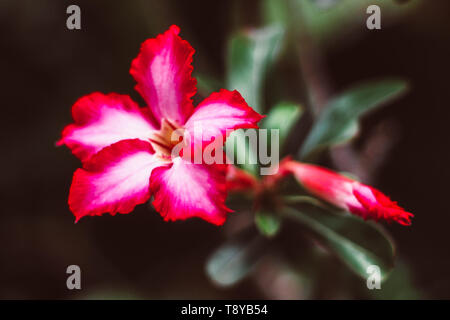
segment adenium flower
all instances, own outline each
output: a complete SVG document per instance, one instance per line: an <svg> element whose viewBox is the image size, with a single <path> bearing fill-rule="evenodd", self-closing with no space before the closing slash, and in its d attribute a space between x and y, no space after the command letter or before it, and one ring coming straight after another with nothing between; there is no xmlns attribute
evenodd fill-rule
<svg viewBox="0 0 450 320"><path fill-rule="evenodd" d="M293 174L305 189L320 198L340 208L348 211L365 219L393 221L397 222L402 225L411 225L410 219L414 216L402 208L377 189L354 180L325 168L318 166L290 160L284 162L283 169Z"/></svg>
<svg viewBox="0 0 450 320"><path fill-rule="evenodd" d="M111 214L131 212L137 204L142 204L154 196L153 207L167 220L177 220L198 217L217 225L223 224L230 209L225 206L226 190L225 180L228 164L203 164L193 163L190 158L172 152L178 141L173 141L173 133L180 130L199 139L193 132L194 126L202 128L201 149L217 137L224 138L230 130L241 128L257 128L257 122L263 117L250 108L237 91L221 90L211 95L194 108L192 98L196 91L196 81L192 76L192 58L194 50L189 43L178 36L179 28L172 25L167 31L153 39L148 39L142 44L139 55L133 60L130 72L137 82L136 89L143 97L148 106L140 107L126 95L94 93L80 98L72 108L74 123L67 126L63 131L59 145L65 144L83 162L83 168L75 170L69 196L69 206L77 221L84 216L100 215L107 212Z"/></svg>
<svg viewBox="0 0 450 320"><path fill-rule="evenodd" d="M296 179L307 191L337 207L350 212L364 219L383 220L390 222L394 221L402 225L411 225L412 213L407 212L390 199L380 191L372 187L351 179L325 168L292 160L288 157L281 161L279 171L274 175L269 175L258 181L257 179L237 168L231 170L227 177L227 184L229 191L241 191L245 189L260 192L266 188L272 189L276 187L283 178L289 175L293 175Z"/></svg>

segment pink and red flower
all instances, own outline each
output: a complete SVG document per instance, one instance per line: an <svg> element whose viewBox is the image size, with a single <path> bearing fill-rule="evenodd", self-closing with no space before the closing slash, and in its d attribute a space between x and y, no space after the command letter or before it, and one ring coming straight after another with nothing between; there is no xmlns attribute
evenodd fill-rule
<svg viewBox="0 0 450 320"><path fill-rule="evenodd" d="M356 181L332 171L315 165L301 163L296 161L289 160L284 162L283 167L283 171L292 173L305 189L320 198L338 207L348 211L365 219L393 221L397 222L402 225L411 225L411 219L413 215L403 209L381 192L374 188Z"/></svg>
<svg viewBox="0 0 450 320"><path fill-rule="evenodd" d="M85 216L107 213L130 213L136 205L146 202L153 195L155 209L167 220L177 220L198 217L218 225L223 224L230 209L225 206L226 190L225 178L228 166L224 164L195 164L185 157L172 157L172 151L175 145L171 137L175 130L181 129L198 139L193 133L194 126L200 126L208 139L202 142L202 147L211 142L211 137L225 137L229 130L241 128L257 128L257 122L263 117L250 108L237 91L222 90L212 94L194 109L192 98L196 91L196 81L192 76L192 58L194 50L189 43L178 36L180 29L173 25L166 32L143 43L139 54L133 61L130 72L137 82L136 89L143 97L148 106L140 107L126 95L93 93L79 99L72 108L74 123L67 126L63 131L59 145L65 144L83 162L83 167L75 171L69 197L69 205L77 220Z"/></svg>
<svg viewBox="0 0 450 320"><path fill-rule="evenodd" d="M230 169L227 176L227 187L230 192L237 192L250 191L254 192L257 197L258 193L265 195L265 190L275 190L282 180L289 175L293 175L300 184L310 193L344 210L348 211L365 219L379 220L394 221L402 225L411 225L412 213L407 212L381 192L374 188L338 174L330 170L315 165L307 164L292 160L289 156L281 161L278 172L273 175L268 175L259 181L253 176L238 168Z"/></svg>

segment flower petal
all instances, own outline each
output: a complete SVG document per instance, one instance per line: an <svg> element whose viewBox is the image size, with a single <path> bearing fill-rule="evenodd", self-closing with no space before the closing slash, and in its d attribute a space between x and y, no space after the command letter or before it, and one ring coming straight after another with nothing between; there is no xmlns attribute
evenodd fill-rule
<svg viewBox="0 0 450 320"><path fill-rule="evenodd" d="M119 213L130 213L136 205L146 202L150 198L149 185L149 178L154 168L163 165L154 155L154 151L149 143L138 139L121 141L103 149L88 160L82 169L77 169L74 174L69 196L69 206L75 216L77 221L82 217L89 215L100 215L107 212L112 214Z"/></svg>
<svg viewBox="0 0 450 320"><path fill-rule="evenodd" d="M356 207L361 206L357 200L353 195L352 185L354 181L331 170L314 165L302 163L291 160L285 162L280 165L281 170L291 172L301 185L308 191L322 199L327 201L336 206L345 210L348 210L348 206Z"/></svg>
<svg viewBox="0 0 450 320"><path fill-rule="evenodd" d="M227 165L206 165L194 164L179 157L174 159L172 167L161 167L153 170L150 180L150 189L154 197L153 205L165 220L182 220L193 217L199 217L211 223L218 225L222 225L225 221L227 212L232 212L224 204L226 197L226 186L225 181Z"/></svg>
<svg viewBox="0 0 450 320"><path fill-rule="evenodd" d="M231 164L228 169L226 180L227 190L230 192L255 192L258 187L258 180L251 174L246 171L239 168Z"/></svg>
<svg viewBox="0 0 450 320"><path fill-rule="evenodd" d="M289 170L303 186L308 191L322 199L336 206L359 216L364 219L383 220L390 222L394 221L405 226L411 225L411 220L413 214L404 210L380 191L372 187L346 177L332 171L315 165L311 165L293 161L288 161L282 164L284 170Z"/></svg>
<svg viewBox="0 0 450 320"><path fill-rule="evenodd" d="M159 35L155 38L146 40L142 45L139 54L133 61L131 67L130 72L137 82L136 89L143 97L151 109L155 118L160 121L164 118L178 122L179 125L183 125L192 112L193 108L191 97L196 93L196 80L191 76L193 68L191 64L194 50L187 41L181 39L178 35L180 30L177 26L172 26L163 34Z"/></svg>
<svg viewBox="0 0 450 320"><path fill-rule="evenodd" d="M122 140L139 138L145 140L149 138L151 133L155 128L148 113L148 109L144 108L139 108L128 96L115 94L113 93L106 95L96 92L81 98L76 102L72 108L72 115L74 120L74 124L70 124L63 130L61 140L57 142L57 145L66 144L78 158L84 161L103 148L117 142Z"/></svg>
<svg viewBox="0 0 450 320"><path fill-rule="evenodd" d="M380 191L372 187L359 183L355 183L353 190L354 195L362 206L363 206L364 210L357 208L353 209L353 213L358 215L365 219L373 219L378 220L383 219L390 222L394 221L402 225L407 226L411 225L411 219L415 216L411 213L406 211L385 195Z"/></svg>
<svg viewBox="0 0 450 320"><path fill-rule="evenodd" d="M200 140L209 142L212 138L221 135L225 140L227 132L229 133L233 130L243 128L258 128L257 124L263 117L248 106L243 98L237 90L231 91L222 89L218 92L213 93L195 108L194 112L186 123L185 128L189 133L192 141L198 141ZM196 128L201 129L201 136L196 132Z"/></svg>

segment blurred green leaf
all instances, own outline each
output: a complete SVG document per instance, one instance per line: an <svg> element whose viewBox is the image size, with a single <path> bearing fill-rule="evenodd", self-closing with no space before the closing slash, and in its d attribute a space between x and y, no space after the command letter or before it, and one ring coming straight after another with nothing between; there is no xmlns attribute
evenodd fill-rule
<svg viewBox="0 0 450 320"><path fill-rule="evenodd" d="M195 77L197 81L197 87L199 94L203 96L203 97L207 97L208 96L213 92L219 91L223 86L221 82L209 76L207 76L203 74L195 74Z"/></svg>
<svg viewBox="0 0 450 320"><path fill-rule="evenodd" d="M274 214L262 211L258 211L255 215L255 223L260 232L264 235L268 237L272 237L276 235L280 229L281 225L281 218L278 216Z"/></svg>
<svg viewBox="0 0 450 320"><path fill-rule="evenodd" d="M254 229L250 229L238 234L236 237L226 242L215 251L208 260L206 267L207 274L212 281L218 285L225 287L234 285L248 275L253 269L264 253L265 243L264 238L260 235L253 233Z"/></svg>
<svg viewBox="0 0 450 320"><path fill-rule="evenodd" d="M263 0L261 8L261 14L265 23L270 24L277 24L281 25L286 26L288 25L289 17L289 12L287 4L289 2L282 0Z"/></svg>
<svg viewBox="0 0 450 320"><path fill-rule="evenodd" d="M281 102L283 103L279 103L272 108L267 115L262 121L260 127L266 129L279 129L279 149L282 150L285 141L294 125L295 125L303 113L303 109L300 105L286 102Z"/></svg>
<svg viewBox="0 0 450 320"><path fill-rule="evenodd" d="M319 206L311 205L311 203L301 203L294 208L286 207L283 211L287 216L292 218L301 223L301 225L311 232L312 237L334 254L359 276L365 279L368 277L367 268L371 265L376 265L380 268L382 281L386 279L393 267L394 263L395 247L388 234L379 226L372 223L364 222L362 219L351 216L345 216L333 214Z"/></svg>
<svg viewBox="0 0 450 320"><path fill-rule="evenodd" d="M250 144L250 138L246 138L246 129L239 129L235 130L230 134L225 143L225 147L227 155L230 159L234 159L234 163L243 169L255 175L256 175L259 167L257 163L257 145L253 144ZM252 134L251 129L248 133Z"/></svg>
<svg viewBox="0 0 450 320"><path fill-rule="evenodd" d="M382 81L366 83L353 88L347 91L328 102L324 109L318 117L303 145L300 152L300 157L304 158L321 149L338 144L344 143L356 135L358 131L358 119L365 113L397 97L407 89L407 84L401 80L386 80Z"/></svg>
<svg viewBox="0 0 450 320"><path fill-rule="evenodd" d="M228 48L228 64L227 85L230 90L238 90L250 106L258 112L262 112L263 108L262 101L262 91L267 70L273 63L279 50L284 32L283 28L279 26L269 26L264 28L248 30L239 33L231 37Z"/></svg>
<svg viewBox="0 0 450 320"><path fill-rule="evenodd" d="M283 28L276 26L269 26L264 28L248 30L239 33L231 37L228 47L228 60L227 87L231 90L237 89L252 108L261 113L263 108L262 103L262 90L267 70L274 61L281 43L283 32ZM246 131L241 129L233 132L227 140L226 146L227 154L229 154L231 148L236 158L236 162L244 169L256 175L258 169L256 151L256 146L251 146L245 136Z"/></svg>
<svg viewBox="0 0 450 320"><path fill-rule="evenodd" d="M415 299L424 299L425 293L417 288L414 284L412 272L409 268L408 264L400 260L396 264L394 269L385 283L384 282L381 290L369 290L372 298L386 300L395 300L399 299L403 300L410 299L410 300Z"/></svg>
<svg viewBox="0 0 450 320"><path fill-rule="evenodd" d="M307 29L309 34L319 42L326 41L333 43L341 39L348 40L354 38L358 32L362 34L365 29L360 27L365 25L365 21L367 18L366 10L369 5L375 4L373 0L347 0L329 1L294 0L289 1L290 7L290 11L293 16L292 20L294 24L293 28L300 28L303 24ZM420 6L421 0L410 0L405 3L389 0L377 0L375 3L381 7L385 18L382 24L389 24L394 22L402 17L407 15ZM353 37L348 37L349 32L352 32ZM285 3L285 1L277 1L281 3Z"/></svg>

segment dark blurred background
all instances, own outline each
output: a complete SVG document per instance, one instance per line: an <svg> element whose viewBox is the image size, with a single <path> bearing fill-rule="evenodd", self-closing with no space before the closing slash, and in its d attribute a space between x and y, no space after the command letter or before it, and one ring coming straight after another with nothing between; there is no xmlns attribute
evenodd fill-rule
<svg viewBox="0 0 450 320"><path fill-rule="evenodd" d="M143 105L143 101L133 89L134 81L129 74L131 60L137 55L141 42L164 31L172 24L180 25L181 36L189 41L196 50L194 61L195 72L223 80L226 68L225 60L226 44L231 33L243 27L261 26L261 1L60 1L2 0L0 4L0 60L2 84L2 140L0 193L2 198L0 224L0 298L40 299L55 298L272 298L252 277L231 288L223 289L213 285L205 275L205 260L224 239L224 230L196 219L168 224L146 205L140 205L132 214L86 218L75 224L66 202L73 172L81 165L68 149L54 147L63 127L71 121L70 108L77 98L94 91L129 94ZM362 80L390 76L401 76L409 81L410 89L407 95L363 119L361 136L353 143L353 149L364 154L368 162L375 156L365 146L387 145L389 149L365 178L416 215L411 227L387 226L396 240L399 258L407 269L412 289L422 298L450 298L449 212L446 202L450 177L449 112L450 1L428 1L390 1L397 9L382 9L382 30L370 31L365 28L366 10L342 12L343 21L335 21L328 31L312 29L312 35L319 51L328 94L332 95ZM285 57L274 69L286 80L284 92L291 101L305 102L302 85L295 81L300 71ZM82 291L69 291L66 287L66 267L72 264L80 265L82 272ZM80 5L82 30L66 29L66 7L71 4ZM365 295L338 295L330 298L361 298ZM346 152L337 150L332 155L339 161ZM346 171L358 171L348 161ZM326 11L328 1L317 1Z"/></svg>

